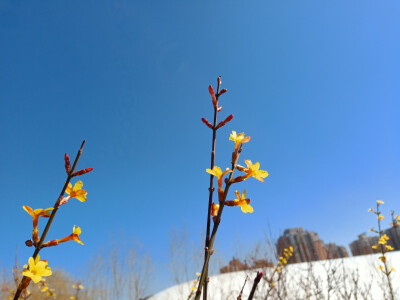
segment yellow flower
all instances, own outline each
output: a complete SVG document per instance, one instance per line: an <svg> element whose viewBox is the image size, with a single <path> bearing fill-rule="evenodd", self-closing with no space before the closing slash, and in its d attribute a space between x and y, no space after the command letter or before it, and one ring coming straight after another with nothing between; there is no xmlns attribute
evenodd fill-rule
<svg viewBox="0 0 400 300"><path fill-rule="evenodd" d="M391 267L391 271L393 271L394 273L395 269L394 267L393 267Z"/></svg>
<svg viewBox="0 0 400 300"><path fill-rule="evenodd" d="M218 181L218 185L220 189L222 189L223 177L223 176L232 171L228 168L223 172L222 171L220 167L216 166L214 166L212 170L210 169L206 169L206 172L217 177Z"/></svg>
<svg viewBox="0 0 400 300"><path fill-rule="evenodd" d="M33 219L33 228L36 229L37 229L39 217L50 217L51 213L49 212L54 209L53 208L41 209L37 209L33 210L31 207L27 206L23 206L23 209L31 215Z"/></svg>
<svg viewBox="0 0 400 300"><path fill-rule="evenodd" d="M80 240L79 236L81 233L81 231L80 227L74 225L73 229L73 233L70 235L59 240L58 241L57 239L58 243L66 242L72 240L73 240L77 242L82 245L84 245L84 243Z"/></svg>
<svg viewBox="0 0 400 300"><path fill-rule="evenodd" d="M219 204L212 203L211 210L211 216L216 217L218 213L219 209Z"/></svg>
<svg viewBox="0 0 400 300"><path fill-rule="evenodd" d="M379 238L379 239L378 243L384 245L388 244L387 243L387 240L391 239L385 234L383 235Z"/></svg>
<svg viewBox="0 0 400 300"><path fill-rule="evenodd" d="M38 283L42 278L44 276L48 276L52 275L52 272L50 267L48 267L48 262L44 260L40 261L40 257L38 254L35 260L31 256L28 261L29 267L30 268L25 270L21 273L25 276L30 278L35 282L33 283Z"/></svg>
<svg viewBox="0 0 400 300"><path fill-rule="evenodd" d="M383 220L384 218L384 216L382 215L378 215L378 220Z"/></svg>
<svg viewBox="0 0 400 300"><path fill-rule="evenodd" d="M386 244L385 246L387 250L391 251L395 249L391 246Z"/></svg>
<svg viewBox="0 0 400 300"><path fill-rule="evenodd" d="M245 189L242 195L240 195L239 190L238 192L236 189L235 194L237 198L233 200L235 206L240 206L243 213L253 213L254 210L253 209L249 204L250 203L250 199L246 199L246 191Z"/></svg>
<svg viewBox="0 0 400 300"><path fill-rule="evenodd" d="M384 204L385 203L381 200L378 200L376 201L378 205Z"/></svg>
<svg viewBox="0 0 400 300"><path fill-rule="evenodd" d="M378 249L378 245L374 245L370 247L373 249Z"/></svg>
<svg viewBox="0 0 400 300"><path fill-rule="evenodd" d="M82 181L77 181L72 189L72 185L70 182L68 185L65 192L70 196L66 197L67 201L71 198L75 198L82 202L87 201L87 191L82 189L83 185L83 183Z"/></svg>
<svg viewBox="0 0 400 300"><path fill-rule="evenodd" d="M252 160L245 160L245 162L247 166L247 168L239 166L238 165L238 170L242 171L246 173L247 174L243 176L243 180L245 180L250 177L253 177L258 180L262 182L264 182L263 178L265 178L269 175L267 171L261 170L259 170L260 166L259 162L257 162L254 164L250 161Z"/></svg>
<svg viewBox="0 0 400 300"><path fill-rule="evenodd" d="M78 290L82 290L83 288L82 284L79 282L77 283L72 285L72 288Z"/></svg>
<svg viewBox="0 0 400 300"><path fill-rule="evenodd" d="M396 220L400 220L400 216L398 215L396 215L395 218Z"/></svg>
<svg viewBox="0 0 400 300"><path fill-rule="evenodd" d="M244 132L242 133L237 134L236 131L232 131L232 132L229 139L230 140L235 142L235 152L237 152L240 145L240 144L249 142L250 138L250 136L245 137L244 134Z"/></svg>

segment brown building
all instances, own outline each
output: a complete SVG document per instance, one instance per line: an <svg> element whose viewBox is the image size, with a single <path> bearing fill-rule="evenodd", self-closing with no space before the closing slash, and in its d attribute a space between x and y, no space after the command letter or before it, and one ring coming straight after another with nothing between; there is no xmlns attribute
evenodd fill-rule
<svg viewBox="0 0 400 300"><path fill-rule="evenodd" d="M233 257L231 261L229 262L228 266L223 267L220 269L220 273L224 273L240 271L252 269L260 269L268 267L273 267L273 263L263 259L254 261L250 267L247 263L242 263L240 260Z"/></svg>
<svg viewBox="0 0 400 300"><path fill-rule="evenodd" d="M367 236L364 232L358 236L358 239L349 244L353 256L363 255L375 253L379 253L379 249L376 250L372 249L372 246L378 243L379 237L378 235L372 236ZM400 229L397 225L396 227L392 227L385 230L382 232L389 237L388 244L392 246L396 250L400 250Z"/></svg>
<svg viewBox="0 0 400 300"><path fill-rule="evenodd" d="M283 235L278 239L277 246L277 251L279 255L282 255L284 249L293 246L294 252L292 257L289 262L290 263L305 262L323 260L331 258L339 258L348 256L347 250L342 246L338 246L335 244L331 244L325 245L323 241L319 238L318 233L306 231L301 227L286 229Z"/></svg>
<svg viewBox="0 0 400 300"><path fill-rule="evenodd" d="M339 246L334 243L328 243L330 244L326 244L325 246L327 250L328 259L333 259L338 258L349 257L349 255L347 249L343 246Z"/></svg>
<svg viewBox="0 0 400 300"><path fill-rule="evenodd" d="M349 246L353 256L363 255L375 253L379 252L379 251L372 249L372 246L378 243L379 236L368 236L364 233L363 233L358 236L358 239L350 243Z"/></svg>
<svg viewBox="0 0 400 300"><path fill-rule="evenodd" d="M229 262L228 266L223 267L220 269L220 273L226 273L240 271L249 269L248 265L246 263L242 263L240 260L233 257L231 261Z"/></svg>

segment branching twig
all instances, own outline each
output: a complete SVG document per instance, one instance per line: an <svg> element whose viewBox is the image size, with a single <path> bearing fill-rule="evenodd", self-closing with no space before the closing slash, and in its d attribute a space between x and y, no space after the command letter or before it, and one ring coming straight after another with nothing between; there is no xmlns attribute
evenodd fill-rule
<svg viewBox="0 0 400 300"><path fill-rule="evenodd" d="M39 242L35 246L35 250L32 256L34 260L39 253L41 249L43 243L50 228L54 218L60 205L60 202L62 199L66 189L72 177L76 176L74 173L74 171L81 155L85 143L85 139L82 143L80 148L76 156L75 160L71 169L68 173L67 179L58 198L55 203L54 207ZM23 290L28 286L30 282L30 278L24 276L19 284L15 295L13 299L18 300Z"/></svg>
<svg viewBox="0 0 400 300"><path fill-rule="evenodd" d="M258 284L263 276L263 272L257 272L257 274L254 280L252 288L250 294L248 298L248 300L252 300L254 296L254 294Z"/></svg>

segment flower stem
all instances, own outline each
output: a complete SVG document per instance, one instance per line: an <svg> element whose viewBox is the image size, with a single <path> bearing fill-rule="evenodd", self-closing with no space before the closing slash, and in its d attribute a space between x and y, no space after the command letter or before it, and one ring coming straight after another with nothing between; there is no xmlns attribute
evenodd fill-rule
<svg viewBox="0 0 400 300"><path fill-rule="evenodd" d="M206 261L207 254L207 250L209 246L210 239L211 209L213 197L214 187L214 176L210 175L209 198L207 217L206 237L205 242L205 253L204 258ZM212 143L211 158L210 169L213 169L215 162L215 146L216 148L217 117L218 111L216 106L214 108L213 128ZM207 292L208 282L206 279L204 286L203 300L207 300ZM217 88L217 92L215 96L217 101L217 105L218 107L218 103L220 88L220 80L217 80L218 83ZM207 268L205 276L208 277L208 268Z"/></svg>
<svg viewBox="0 0 400 300"><path fill-rule="evenodd" d="M394 300L394 297L392 285L391 281L390 276L391 271L389 270L388 265L386 259L385 252L386 252L383 244L379 244L381 253L384 258L383 262L385 271L384 272L385 275L387 279L389 289L390 299L393 300ZM378 202L377 206L378 226L379 237L382 238L383 234L383 232L381 228L381 220L379 217L381 214L379 206L380 206Z"/></svg>
<svg viewBox="0 0 400 300"><path fill-rule="evenodd" d="M76 156L75 160L71 169L69 173L66 181L58 198L55 203L54 207L47 223L44 230L39 243L35 246L35 250L32 256L34 260L39 253L42 245L50 228L56 213L59 207L59 204L71 179L74 171L81 155L85 143L85 139L82 143L80 148ZM18 300L22 292L27 286L25 286L28 279L25 275L19 284L14 297L13 300Z"/></svg>
<svg viewBox="0 0 400 300"><path fill-rule="evenodd" d="M216 217L214 223L209 242L208 247L206 247L206 254L198 286L195 297L195 300L199 300L202 292L202 287L205 285L206 281L209 263L210 258L213 252L213 247L218 229L220 224L222 212L225 205L225 201L228 195L229 189L232 184L232 179L235 169L236 171L237 162L243 145L241 145L236 156L234 161L232 161L232 171L230 174L229 178L225 180L225 187L223 197L221 202L220 200L220 206Z"/></svg>

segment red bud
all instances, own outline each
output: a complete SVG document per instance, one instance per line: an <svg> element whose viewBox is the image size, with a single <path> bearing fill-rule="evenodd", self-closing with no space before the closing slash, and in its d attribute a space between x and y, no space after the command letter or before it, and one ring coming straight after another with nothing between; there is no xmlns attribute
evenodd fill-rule
<svg viewBox="0 0 400 300"><path fill-rule="evenodd" d="M71 169L70 161L69 157L67 153L65 153L65 158L64 156L65 162L65 167L67 174L69 174Z"/></svg>
<svg viewBox="0 0 400 300"><path fill-rule="evenodd" d="M92 168L85 168L87 169L83 169L76 172L72 174L72 177L79 176L90 172L94 169Z"/></svg>
<svg viewBox="0 0 400 300"><path fill-rule="evenodd" d="M218 129L223 126L227 123L233 119L233 114L232 114L228 116L225 120L220 122L217 126L216 129Z"/></svg>
<svg viewBox="0 0 400 300"><path fill-rule="evenodd" d="M222 89L219 94L220 95L221 95L227 92L227 89Z"/></svg>
<svg viewBox="0 0 400 300"><path fill-rule="evenodd" d="M212 98L213 105L216 110L217 108L217 102L214 91L212 86L210 84L209 88L209 92Z"/></svg>
<svg viewBox="0 0 400 300"><path fill-rule="evenodd" d="M222 110L222 106L221 106L217 108L217 112L218 112Z"/></svg>
<svg viewBox="0 0 400 300"><path fill-rule="evenodd" d="M257 272L257 274L255 280L253 280L257 283L260 282L261 279L263 275L263 272Z"/></svg>
<svg viewBox="0 0 400 300"><path fill-rule="evenodd" d="M204 118L201 119L204 124L211 129L213 129L213 126Z"/></svg>

